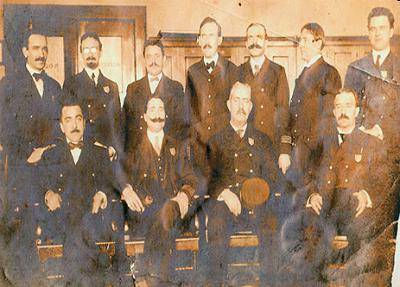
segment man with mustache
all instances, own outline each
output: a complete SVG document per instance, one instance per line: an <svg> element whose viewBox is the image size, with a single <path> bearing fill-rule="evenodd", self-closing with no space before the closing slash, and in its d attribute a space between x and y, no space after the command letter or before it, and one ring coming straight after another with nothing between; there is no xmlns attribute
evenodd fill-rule
<svg viewBox="0 0 400 287"><path fill-rule="evenodd" d="M165 131L175 138L180 139L187 137L187 127L184 121L183 100L183 88L180 83L169 78L162 71L166 58L164 48L162 41L158 40L146 40L144 46L143 54L147 73L147 75L141 79L130 84L127 88L127 95L124 102L123 111L125 126L125 151L129 153L137 146L146 130L143 116L144 112L144 108L149 99L156 97L161 98L165 105L165 110L167 117L165 125Z"/></svg>
<svg viewBox="0 0 400 287"><path fill-rule="evenodd" d="M356 125L356 119L359 113L358 98L356 92L350 89L345 89L335 96L333 112L336 122L327 119L328 123L320 123L324 130L315 142L302 141L297 143L303 146L302 151L306 153L306 157L312 159L308 162L304 175L304 183L307 187L308 195L307 201L302 203L307 207L296 212L285 224L282 232L283 238L283 248L289 263L287 273L293 275L292 280L302 286L318 286L324 282L329 263L345 263L349 257L362 249L362 245L374 240L392 222L393 203L395 193L388 182L382 182L380 178L388 175L385 165L385 153L381 150L382 141L366 133ZM335 235L345 236L348 242L348 246L336 251L332 248L332 241ZM375 255L371 255L364 266L376 266L377 262L369 261ZM355 277L347 276L345 285L350 286ZM387 268L386 263L377 268L374 272ZM384 287L390 284L377 284ZM375 252L389 252L380 250Z"/></svg>
<svg viewBox="0 0 400 287"><path fill-rule="evenodd" d="M298 171L304 171L304 166L309 160L300 149L296 142L303 141L313 142L317 137L321 129L318 129L318 124L326 118L331 116L331 112L333 108L333 101L334 97L341 88L341 80L338 71L332 66L325 62L321 54L325 43L325 36L322 27L316 23L308 23L302 27L299 44L302 58L305 63L301 73L296 80L294 91L289 106L290 115L288 129L291 139L292 146L291 167L285 175L292 183L297 188L301 187L301 182L299 182Z"/></svg>
<svg viewBox="0 0 400 287"><path fill-rule="evenodd" d="M145 106L143 118L147 125L146 131L134 152L126 158L125 167L126 178L123 182L125 186L122 192L122 198L129 206L128 217L130 232L136 236L145 236L144 265L140 275L146 277L147 284L151 286L171 286L166 284L172 280L169 274L170 251L173 246L177 230L181 230L184 222L189 220L192 214L188 213L189 205L198 190L199 181L193 172L188 151L188 144L173 138L164 129L166 121L165 107L162 99L158 97L151 97Z"/></svg>
<svg viewBox="0 0 400 287"><path fill-rule="evenodd" d="M289 108L289 89L286 74L283 67L265 57L265 52L268 38L265 26L259 23L252 23L247 27L246 34L246 46L250 55L250 59L239 67L240 76L242 81L251 85L252 91L252 98L254 102L254 107L250 119L256 128L269 136L273 143L275 149L279 155L279 166L284 174L290 165L291 137L287 129L289 117L288 106Z"/></svg>
<svg viewBox="0 0 400 287"><path fill-rule="evenodd" d="M229 113L225 104L229 97L230 91L233 85L238 79L238 71L236 66L230 61L225 58L217 51L222 42L222 36L221 27L217 21L211 17L207 17L201 22L197 42L201 49L203 54L202 59L188 68L185 95L185 99L188 110L184 113L190 116L191 135L193 147L194 158L196 165L200 167L203 172L207 173L206 158L205 151L208 140L217 132L227 125L229 120Z"/></svg>
<svg viewBox="0 0 400 287"><path fill-rule="evenodd" d="M0 87L0 94L2 98L1 114L2 136L4 152L7 156L8 166L6 188L7 223L10 228L8 235L8 248L12 254L13 258L8 269L10 272L9 277L14 284L36 284L35 278L38 273L38 263L34 238L37 225L34 219L35 208L33 204L40 202L37 193L37 182L38 174L35 166L40 160L44 151L49 148L56 134L60 108L61 87L58 82L46 74L45 69L48 53L47 38L42 32L34 30L26 33L23 43L22 52L26 60L25 65L7 73L6 77L2 79Z"/></svg>
<svg viewBox="0 0 400 287"><path fill-rule="evenodd" d="M229 237L237 230L241 231L250 229L259 235L259 247L261 262L261 286L267 286L275 283L278 276L280 258L277 238L279 234L280 218L278 211L280 207L278 194L281 187L282 177L277 165L271 142L266 135L254 128L253 124L247 120L253 106L251 95L251 87L247 84L236 82L233 86L226 104L230 112L230 122L210 139L207 152L210 168L210 179L208 190L211 197L205 209L208 216L208 224L207 228L209 248L207 262L207 286L220 286L227 283L227 272L229 253ZM253 178L260 178L268 183L270 188L270 198L268 202L253 208L242 207L243 203L240 192L246 180Z"/></svg>
<svg viewBox="0 0 400 287"><path fill-rule="evenodd" d="M63 86L63 97L74 97L83 104L83 111L87 118L87 127L88 136L95 142L100 145L107 146L111 160L115 159L118 153L122 153L122 137L121 114L121 107L118 88L116 83L103 75L99 67L102 53L102 44L98 35L93 32L87 32L81 36L80 43L80 52L85 66L82 71L66 80Z"/></svg>
<svg viewBox="0 0 400 287"><path fill-rule="evenodd" d="M40 223L42 230L42 237L44 244L49 240L56 244L63 244L63 266L61 271L67 286L102 286L111 283L110 275L118 277L118 264L127 263L119 261L124 259L125 251L123 237L123 209L119 201L112 202L114 187L117 187L107 149L94 144L91 139L85 136L85 122L80 103L72 99L66 99L62 106L61 116L59 125L64 136L55 140L55 146L44 153L40 167L40 176L42 199L46 206L40 219ZM116 255L114 256L112 269L107 254L101 254L95 242L104 242L116 241ZM113 217L114 222L111 221L110 213L119 214L119 218Z"/></svg>

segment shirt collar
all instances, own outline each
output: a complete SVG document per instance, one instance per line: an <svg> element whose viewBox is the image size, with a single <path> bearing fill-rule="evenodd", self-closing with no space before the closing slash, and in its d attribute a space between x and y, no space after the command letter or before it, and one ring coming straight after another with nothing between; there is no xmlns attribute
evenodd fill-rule
<svg viewBox="0 0 400 287"><path fill-rule="evenodd" d="M243 134L245 134L247 127L247 122L244 126L240 127L235 126L231 121L230 124L232 128L233 128L236 133L238 130L243 130Z"/></svg>
<svg viewBox="0 0 400 287"><path fill-rule="evenodd" d="M95 74L95 78L98 79L100 71L98 67L94 69L92 69L88 67L84 67L84 69L91 79L92 77L93 72Z"/></svg>
<svg viewBox="0 0 400 287"><path fill-rule="evenodd" d="M66 136L66 141L68 145L70 142L71 142ZM83 137L82 139L79 141L83 141ZM78 149L80 148L76 148L74 149Z"/></svg>
<svg viewBox="0 0 400 287"><path fill-rule="evenodd" d="M149 130L151 129L147 129L147 135L151 143L154 143L156 137L158 137L159 143L161 143L163 139L164 135L164 132L162 128L162 130L158 132L153 132Z"/></svg>
<svg viewBox="0 0 400 287"><path fill-rule="evenodd" d="M250 57L250 64L253 70L255 65L259 65L260 69L265 61L265 55L261 55L263 56L256 58Z"/></svg>
<svg viewBox="0 0 400 287"><path fill-rule="evenodd" d="M27 63L26 62L26 67L31 76L33 77L33 74L36 73L41 73L43 71L44 73L44 70L40 70L42 71L36 69L32 67Z"/></svg>
<svg viewBox="0 0 400 287"><path fill-rule="evenodd" d="M163 75L162 71L160 74L159 72L159 74L155 76L148 74L147 75L149 83L151 83L151 78L155 78L154 77L158 78L158 82L160 82Z"/></svg>
<svg viewBox="0 0 400 287"><path fill-rule="evenodd" d="M206 65L212 62L213 60L216 66L217 64L217 62L219 57L219 53L217 52L211 59L207 59L204 57L203 56L203 60Z"/></svg>
<svg viewBox="0 0 400 287"><path fill-rule="evenodd" d="M319 54L315 56L308 62L303 66L309 68L310 67L319 60L322 56L323 55Z"/></svg>
<svg viewBox="0 0 400 287"><path fill-rule="evenodd" d="M337 127L338 134L351 134L354 130L354 129L350 132L345 132L340 129L340 127Z"/></svg>
<svg viewBox="0 0 400 287"><path fill-rule="evenodd" d="M390 47L387 48L383 50L378 51L374 50L372 50L372 54L374 63L376 63L377 56L380 55L380 64L382 64L389 54L390 52Z"/></svg>

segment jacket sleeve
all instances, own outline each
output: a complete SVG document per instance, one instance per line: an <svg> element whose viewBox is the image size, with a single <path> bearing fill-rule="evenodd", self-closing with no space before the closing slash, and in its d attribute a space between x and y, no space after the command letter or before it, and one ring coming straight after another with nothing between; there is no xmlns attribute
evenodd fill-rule
<svg viewBox="0 0 400 287"><path fill-rule="evenodd" d="M287 79L286 74L284 68L280 68L278 75L277 83L275 92L277 97L277 106L278 126L278 130L280 141L280 154L290 154L291 148L291 138L289 124L290 117L289 112L289 88Z"/></svg>

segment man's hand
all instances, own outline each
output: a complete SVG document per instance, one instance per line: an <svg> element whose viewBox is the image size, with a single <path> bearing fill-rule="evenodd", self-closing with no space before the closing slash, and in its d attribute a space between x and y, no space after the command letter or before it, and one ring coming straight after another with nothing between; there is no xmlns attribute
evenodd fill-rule
<svg viewBox="0 0 400 287"><path fill-rule="evenodd" d="M104 210L107 206L107 198L106 194L100 191L98 191L93 198L92 210L92 214L97 214L100 208Z"/></svg>
<svg viewBox="0 0 400 287"><path fill-rule="evenodd" d="M380 139L381 140L383 140L384 136L383 132L381 128L378 124L376 124L370 129L365 129L364 125L363 127L362 125L359 129L364 132L371 135L376 137Z"/></svg>
<svg viewBox="0 0 400 287"><path fill-rule="evenodd" d="M125 201L130 209L134 211L141 212L145 211L142 203L140 199L136 193L130 185L127 185L122 192L121 200L125 200Z"/></svg>
<svg viewBox="0 0 400 287"><path fill-rule="evenodd" d="M279 156L278 163L279 167L282 171L283 174L286 174L286 172L290 166L291 162L290 157L288 154L280 154Z"/></svg>
<svg viewBox="0 0 400 287"><path fill-rule="evenodd" d="M322 196L317 193L311 195L309 200L309 204L308 206L312 208L317 215L320 215L320 212L322 208L323 203Z"/></svg>
<svg viewBox="0 0 400 287"><path fill-rule="evenodd" d="M222 198L226 204L229 210L236 216L238 216L241 212L241 204L239 199L238 196L228 189L224 189L220 195L220 198Z"/></svg>
<svg viewBox="0 0 400 287"><path fill-rule="evenodd" d="M62 200L60 195L59 194L52 191L53 190L48 190L45 195L45 203L50 211L54 211L59 208L61 208L61 204Z"/></svg>
<svg viewBox="0 0 400 287"><path fill-rule="evenodd" d="M361 191L353 193L353 197L354 195L356 197L358 201L358 205L356 209L356 214L355 216L356 218L361 215L364 210L368 207L368 204L369 202L367 193L364 191Z"/></svg>
<svg viewBox="0 0 400 287"><path fill-rule="evenodd" d="M27 162L31 164L33 164L39 162L41 159L43 154L46 150L55 146L56 145L52 144L45 147L35 148L34 149L30 156L28 157Z"/></svg>
<svg viewBox="0 0 400 287"><path fill-rule="evenodd" d="M113 148L115 147L109 146L108 149L108 154L111 162L112 161L113 161L117 159L117 153L115 149Z"/></svg>
<svg viewBox="0 0 400 287"><path fill-rule="evenodd" d="M178 194L173 198L171 200L176 202L178 203L181 217L182 220L186 214L188 211L189 201L188 196L183 192L178 192Z"/></svg>

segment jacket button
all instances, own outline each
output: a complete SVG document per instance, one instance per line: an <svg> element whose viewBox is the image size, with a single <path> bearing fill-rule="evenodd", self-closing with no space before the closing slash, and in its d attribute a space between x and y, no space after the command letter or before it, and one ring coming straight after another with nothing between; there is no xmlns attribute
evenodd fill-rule
<svg viewBox="0 0 400 287"><path fill-rule="evenodd" d="M296 119L298 116L298 114L295 114Z"/></svg>
<svg viewBox="0 0 400 287"><path fill-rule="evenodd" d="M141 125L139 129L142 130L143 128Z"/></svg>
<svg viewBox="0 0 400 287"><path fill-rule="evenodd" d="M144 118L142 114L140 117L142 120Z"/></svg>
<svg viewBox="0 0 400 287"><path fill-rule="evenodd" d="M88 108L91 108L91 106L92 105L88 104Z"/></svg>
<svg viewBox="0 0 400 287"><path fill-rule="evenodd" d="M211 130L211 126L208 126L207 129L210 130Z"/></svg>
<svg viewBox="0 0 400 287"><path fill-rule="evenodd" d="M331 171L333 169L332 165L330 165L329 168Z"/></svg>
<svg viewBox="0 0 400 287"><path fill-rule="evenodd" d="M249 153L249 157L252 157L252 153Z"/></svg>
<svg viewBox="0 0 400 287"><path fill-rule="evenodd" d="M236 174L238 171L237 167L235 170Z"/></svg>
<svg viewBox="0 0 400 287"><path fill-rule="evenodd" d="M248 170L251 172L249 173L253 173L253 170L252 169Z"/></svg>
<svg viewBox="0 0 400 287"><path fill-rule="evenodd" d="M59 176L61 179L63 176L62 172Z"/></svg>
<svg viewBox="0 0 400 287"><path fill-rule="evenodd" d="M211 110L208 110L207 114L208 112L209 116L211 114Z"/></svg>
<svg viewBox="0 0 400 287"><path fill-rule="evenodd" d="M264 105L261 105L260 108L263 109L264 107Z"/></svg>
<svg viewBox="0 0 400 287"><path fill-rule="evenodd" d="M146 179L147 175L145 172L143 176L144 177L145 177Z"/></svg>
<svg viewBox="0 0 400 287"><path fill-rule="evenodd" d="M265 123L262 121L259 123L262 125Z"/></svg>
<svg viewBox="0 0 400 287"><path fill-rule="evenodd" d="M264 88L261 88L261 92L264 92L265 91Z"/></svg>
<svg viewBox="0 0 400 287"><path fill-rule="evenodd" d="M381 98L384 100L387 98L384 96Z"/></svg>
<svg viewBox="0 0 400 287"><path fill-rule="evenodd" d="M384 117L384 115L381 115L380 118L383 119Z"/></svg>
<svg viewBox="0 0 400 287"><path fill-rule="evenodd" d="M106 104L103 104L104 109L106 106Z"/></svg>
<svg viewBox="0 0 400 287"><path fill-rule="evenodd" d="M236 157L238 157L238 154L236 153L233 155Z"/></svg>
<svg viewBox="0 0 400 287"><path fill-rule="evenodd" d="M60 193L62 189L60 188L58 188L58 190Z"/></svg>
<svg viewBox="0 0 400 287"><path fill-rule="evenodd" d="M239 183L236 183L235 186L238 187L239 185Z"/></svg>
<svg viewBox="0 0 400 287"><path fill-rule="evenodd" d="M208 82L211 82L211 79L209 77Z"/></svg>
<svg viewBox="0 0 400 287"><path fill-rule="evenodd" d="M211 99L211 94L210 95L209 93L208 98Z"/></svg>
<svg viewBox="0 0 400 287"><path fill-rule="evenodd" d="M30 116L31 120L33 117L32 113Z"/></svg>
<svg viewBox="0 0 400 287"><path fill-rule="evenodd" d="M345 179L346 184L348 181L348 179Z"/></svg>
<svg viewBox="0 0 400 287"><path fill-rule="evenodd" d="M347 169L349 167L346 163L345 168Z"/></svg>
<svg viewBox="0 0 400 287"><path fill-rule="evenodd" d="M330 184L331 182L329 179L327 183Z"/></svg>
<svg viewBox="0 0 400 287"><path fill-rule="evenodd" d="M90 119L89 122L92 123L95 121L92 119Z"/></svg>
<svg viewBox="0 0 400 287"><path fill-rule="evenodd" d="M298 102L299 103L302 101L299 99Z"/></svg>

